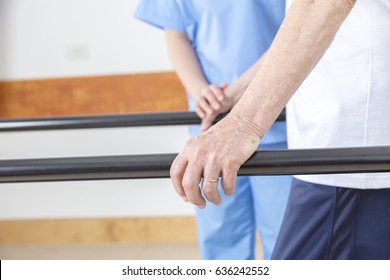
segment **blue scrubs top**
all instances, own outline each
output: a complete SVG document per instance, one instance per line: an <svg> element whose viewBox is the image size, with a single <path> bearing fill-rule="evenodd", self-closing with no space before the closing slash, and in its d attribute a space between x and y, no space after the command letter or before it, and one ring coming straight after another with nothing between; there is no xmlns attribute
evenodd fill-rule
<svg viewBox="0 0 390 280"><path fill-rule="evenodd" d="M208 82L218 85L224 82L231 84L244 72L256 62L269 47L285 15L285 0L156 0L141 0L134 16L161 29L169 29L184 33L188 36L198 57L202 70ZM286 142L285 122L276 122L261 142L261 145ZM189 109L193 112L195 104L192 99L188 94ZM199 126L191 127L191 135L199 134Z"/></svg>

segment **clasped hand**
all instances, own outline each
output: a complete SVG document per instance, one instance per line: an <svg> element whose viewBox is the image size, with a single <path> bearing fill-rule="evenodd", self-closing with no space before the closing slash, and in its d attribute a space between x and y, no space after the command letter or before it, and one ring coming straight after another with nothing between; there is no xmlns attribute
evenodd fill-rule
<svg viewBox="0 0 390 280"><path fill-rule="evenodd" d="M225 90L228 88L226 83L222 83L219 88L215 84L211 84L201 90L198 97L195 101L195 110L198 116L202 119L201 124L201 131L205 131L211 127L215 119L219 114L227 112L233 107L233 100L232 96L225 94Z"/></svg>

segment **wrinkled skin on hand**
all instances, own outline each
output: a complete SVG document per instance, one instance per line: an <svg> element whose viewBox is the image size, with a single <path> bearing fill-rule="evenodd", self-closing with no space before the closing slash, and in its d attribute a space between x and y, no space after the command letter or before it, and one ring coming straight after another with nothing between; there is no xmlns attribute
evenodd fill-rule
<svg viewBox="0 0 390 280"><path fill-rule="evenodd" d="M206 204L205 198L209 201L217 205L221 203L217 182L203 181L200 189L199 184L201 177L214 180L221 176L221 183L225 194L230 195L234 193L237 174L240 167L256 150L261 139L257 126L238 115L229 114L225 118L197 137L190 139L186 144L183 150L174 161L171 167L170 175L174 188L184 201L188 201L201 208L204 208Z"/></svg>

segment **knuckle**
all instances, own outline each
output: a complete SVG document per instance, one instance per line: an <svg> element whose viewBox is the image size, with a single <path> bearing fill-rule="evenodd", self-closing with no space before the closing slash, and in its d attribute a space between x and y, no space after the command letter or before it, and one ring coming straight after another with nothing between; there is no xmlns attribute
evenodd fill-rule
<svg viewBox="0 0 390 280"><path fill-rule="evenodd" d="M218 154L217 154L213 152L209 154L208 157L208 163L212 166L214 166L218 164L219 160Z"/></svg>
<svg viewBox="0 0 390 280"><path fill-rule="evenodd" d="M170 170L170 177L175 178L179 177L180 173L177 167L176 166L172 166Z"/></svg>
<svg viewBox="0 0 390 280"><path fill-rule="evenodd" d="M183 178L182 183L183 188L186 190L190 190L192 188L192 184L190 180L187 178Z"/></svg>
<svg viewBox="0 0 390 280"><path fill-rule="evenodd" d="M211 90L217 90L218 88L215 84L211 84L210 87Z"/></svg>
<svg viewBox="0 0 390 280"><path fill-rule="evenodd" d="M210 197L214 194L214 190L209 186L204 186L202 190L204 194L206 197Z"/></svg>
<svg viewBox="0 0 390 280"><path fill-rule="evenodd" d="M193 158L194 162L199 162L197 163L203 162L203 158L204 159L206 154L206 150L203 148L196 148L193 153Z"/></svg>
<svg viewBox="0 0 390 280"><path fill-rule="evenodd" d="M198 103L196 104L198 104L200 108L204 108L207 104L207 102L205 98L203 97L200 99L199 99Z"/></svg>
<svg viewBox="0 0 390 280"><path fill-rule="evenodd" d="M197 137L193 137L195 138L190 138L186 143L184 149L185 150L190 150L194 148L192 147L196 147Z"/></svg>
<svg viewBox="0 0 390 280"><path fill-rule="evenodd" d="M230 195L234 193L234 186L230 184L225 184L224 189L224 191L226 195Z"/></svg>
<svg viewBox="0 0 390 280"><path fill-rule="evenodd" d="M178 177L179 173L177 171L176 167L172 166L170 170L169 171L169 176L173 178L174 178Z"/></svg>
<svg viewBox="0 0 390 280"><path fill-rule="evenodd" d="M207 97L210 93L210 88L206 88L202 93L201 95L203 98Z"/></svg>
<svg viewBox="0 0 390 280"><path fill-rule="evenodd" d="M225 158L224 163L224 169L230 170L229 171L229 172L236 171L238 170L239 166L238 161L233 158Z"/></svg>

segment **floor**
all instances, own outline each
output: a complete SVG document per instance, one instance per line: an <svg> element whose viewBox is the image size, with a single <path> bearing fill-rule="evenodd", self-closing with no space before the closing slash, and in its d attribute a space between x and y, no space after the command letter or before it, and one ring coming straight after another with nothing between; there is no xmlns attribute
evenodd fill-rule
<svg viewBox="0 0 390 280"><path fill-rule="evenodd" d="M197 247L195 244L145 244L106 244L84 245L39 245L17 246L10 245L4 246L0 246L0 259L26 259L30 260L37 259L84 259L97 260L101 259L106 260L113 259L120 260L139 259L137 260L154 259L199 259Z"/></svg>
<svg viewBox="0 0 390 280"><path fill-rule="evenodd" d="M198 249L196 244L117 244L73 245L26 245L22 246L10 245L0 245L0 259L5 260L48 260L52 259L61 260L68 260L75 259L80 260L84 259L93 260L146 260L150 259L161 260L194 260L199 259ZM262 255L260 245L257 249L257 257Z"/></svg>

